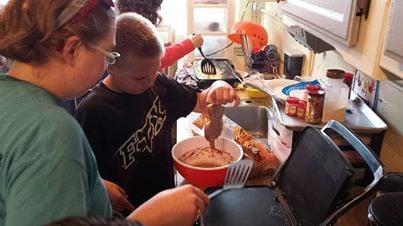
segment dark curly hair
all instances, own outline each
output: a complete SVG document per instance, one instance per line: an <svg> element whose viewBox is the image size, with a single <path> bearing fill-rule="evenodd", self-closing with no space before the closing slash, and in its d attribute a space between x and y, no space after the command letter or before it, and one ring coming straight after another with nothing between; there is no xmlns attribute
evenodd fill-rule
<svg viewBox="0 0 403 226"><path fill-rule="evenodd" d="M72 217L67 217L50 223L45 225L46 226L140 226L141 224L137 222L132 222L122 217L104 218L92 216L76 216Z"/></svg>
<svg viewBox="0 0 403 226"><path fill-rule="evenodd" d="M121 13L130 12L134 12L139 14L150 20L155 26L157 26L162 22L162 18L158 13L161 7L163 0L118 0L117 3L117 7L120 12Z"/></svg>

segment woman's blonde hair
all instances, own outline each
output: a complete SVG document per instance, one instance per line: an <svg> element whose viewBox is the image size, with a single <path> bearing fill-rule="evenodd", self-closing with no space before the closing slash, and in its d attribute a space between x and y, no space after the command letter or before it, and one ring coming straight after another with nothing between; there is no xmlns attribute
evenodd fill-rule
<svg viewBox="0 0 403 226"><path fill-rule="evenodd" d="M117 17L116 28L116 45L114 51L120 52L121 56L117 62L117 64L124 61L125 57L129 54L139 57L146 58L150 58L160 56L163 54L164 50L163 42L160 38L157 30L155 26L147 19L140 15L136 13L123 13Z"/></svg>
<svg viewBox="0 0 403 226"><path fill-rule="evenodd" d="M114 22L115 17L108 0L100 0L97 4L85 18L75 23L67 23L60 26L60 16L73 1L69 0L11 0L0 12L0 54L10 59L25 63L36 64L42 64L46 62L53 52L56 52L65 39L73 35L77 35L84 44L95 44L103 38L110 32Z"/></svg>

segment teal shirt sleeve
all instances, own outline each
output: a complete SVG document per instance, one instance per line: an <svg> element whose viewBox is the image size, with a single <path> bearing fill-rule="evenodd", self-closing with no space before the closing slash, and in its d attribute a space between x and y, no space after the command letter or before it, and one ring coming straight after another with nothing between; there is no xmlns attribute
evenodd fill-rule
<svg viewBox="0 0 403 226"><path fill-rule="evenodd" d="M59 123L58 127L45 125L46 129L41 129L41 134L34 135L35 139L26 138L22 140L30 140L29 150L25 150L26 156L22 155L18 163L13 165L9 172L7 184L6 211L5 225L41 225L69 216L77 216L96 215L106 217L112 215L108 198L99 176L95 159L84 135L78 124L69 120L58 120L48 123Z"/></svg>

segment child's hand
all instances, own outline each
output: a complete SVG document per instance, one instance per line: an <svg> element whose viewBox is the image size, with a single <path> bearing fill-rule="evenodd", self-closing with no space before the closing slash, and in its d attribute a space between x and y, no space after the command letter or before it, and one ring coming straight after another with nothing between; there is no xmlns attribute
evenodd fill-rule
<svg viewBox="0 0 403 226"><path fill-rule="evenodd" d="M192 42L195 48L201 47L203 45L204 41L202 36L200 35L202 34L193 34L190 38L190 39Z"/></svg>
<svg viewBox="0 0 403 226"><path fill-rule="evenodd" d="M235 106L239 105L240 100L238 95L237 95L235 90L232 86L227 83L223 81L215 81L207 91L206 104L212 104L223 105L229 103L235 102Z"/></svg>
<svg viewBox="0 0 403 226"><path fill-rule="evenodd" d="M122 212L127 211L131 212L136 208L127 200L128 196L122 188L116 184L107 180L103 180L103 183L107 191L112 207L115 211Z"/></svg>
<svg viewBox="0 0 403 226"><path fill-rule="evenodd" d="M207 89L202 91L201 93L198 93L198 96L197 103L193 111L207 114L207 106L210 104L220 105L224 105L230 103L234 103L234 107L235 106L239 105L240 99L235 90L232 86L227 83L223 81L216 81Z"/></svg>

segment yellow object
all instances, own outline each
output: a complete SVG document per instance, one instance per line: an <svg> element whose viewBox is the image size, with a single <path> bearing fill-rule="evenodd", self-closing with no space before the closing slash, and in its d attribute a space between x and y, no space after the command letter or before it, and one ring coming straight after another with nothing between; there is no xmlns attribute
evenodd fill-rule
<svg viewBox="0 0 403 226"><path fill-rule="evenodd" d="M237 90L241 91L245 91L245 87L242 85L244 84L238 83L236 87L234 88Z"/></svg>
<svg viewBox="0 0 403 226"><path fill-rule="evenodd" d="M263 92L257 89L249 87L245 87L247 88L245 89L247 93L250 98L257 99L266 98L267 95Z"/></svg>
<svg viewBox="0 0 403 226"><path fill-rule="evenodd" d="M238 84L236 88L238 94L241 98L242 99L246 98L245 99L249 98L258 99L266 98L267 95L263 92L259 90L246 85L240 84Z"/></svg>

